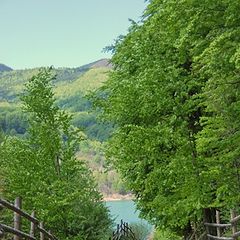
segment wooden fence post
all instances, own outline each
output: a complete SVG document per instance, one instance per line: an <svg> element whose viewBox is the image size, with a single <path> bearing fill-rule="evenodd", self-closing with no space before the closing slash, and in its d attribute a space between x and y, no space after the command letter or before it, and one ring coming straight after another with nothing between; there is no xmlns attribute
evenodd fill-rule
<svg viewBox="0 0 240 240"><path fill-rule="evenodd" d="M4 231L0 226L0 238L3 238L4 236Z"/></svg>
<svg viewBox="0 0 240 240"><path fill-rule="evenodd" d="M44 236L45 237L43 232L40 231L40 240L44 240ZM40 228L44 229L42 228L44 228L43 222L40 222Z"/></svg>
<svg viewBox="0 0 240 240"><path fill-rule="evenodd" d="M31 222L30 229L30 236L34 237L35 235L36 226L34 222ZM34 219L36 215L34 210L31 215Z"/></svg>
<svg viewBox="0 0 240 240"><path fill-rule="evenodd" d="M3 238L4 234L4 230L0 227L0 238ZM4 205L0 204L0 211L3 210L3 206Z"/></svg>
<svg viewBox="0 0 240 240"><path fill-rule="evenodd" d="M216 211L216 223L219 224L220 224L220 213L217 209ZM217 227L217 237L220 237L221 235L221 231L220 227Z"/></svg>
<svg viewBox="0 0 240 240"><path fill-rule="evenodd" d="M232 234L234 235L237 231L237 222L232 222ZM235 218L236 216L237 215L235 210L231 210L231 220ZM237 239L239 238L234 238L234 237L232 238Z"/></svg>
<svg viewBox="0 0 240 240"><path fill-rule="evenodd" d="M51 235L51 231L49 229L48 233ZM47 238L50 240L51 240L51 238Z"/></svg>
<svg viewBox="0 0 240 240"><path fill-rule="evenodd" d="M126 225L127 237L129 236L128 232L129 233L128 229L129 227L127 222Z"/></svg>
<svg viewBox="0 0 240 240"><path fill-rule="evenodd" d="M21 231L21 217L18 213L14 212L14 228L17 230ZM15 204L14 202L15 207L19 208L20 210L21 208L22 202L20 197L17 197L15 200ZM20 240L20 237L16 235L15 234L13 239L16 240Z"/></svg>
<svg viewBox="0 0 240 240"><path fill-rule="evenodd" d="M206 225L205 228L206 228L206 232L207 240L209 240L209 237L208 236L210 232L209 230L209 226Z"/></svg>

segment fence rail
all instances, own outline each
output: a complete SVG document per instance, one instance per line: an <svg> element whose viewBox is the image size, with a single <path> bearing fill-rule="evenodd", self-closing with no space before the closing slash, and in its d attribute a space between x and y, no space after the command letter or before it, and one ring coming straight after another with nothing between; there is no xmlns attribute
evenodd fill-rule
<svg viewBox="0 0 240 240"><path fill-rule="evenodd" d="M131 228L128 223L122 221L124 220L121 220L121 222L121 223L117 225L117 228L113 233L109 240L122 240L126 239L137 240L137 239L134 234Z"/></svg>
<svg viewBox="0 0 240 240"><path fill-rule="evenodd" d="M44 240L48 239L53 240L58 240L57 238L44 228L43 222L42 222L35 217L35 211L33 211L31 215L27 213L21 209L22 205L22 201L19 197L15 199L15 203L13 204L12 204L5 200L0 198L0 210L4 209L4 208L12 211L14 215L13 226L13 227L0 222L0 238L2 238L8 233L14 235L14 240L27 239L34 240L41 239L39 240ZM24 218L28 220L30 224L30 228L29 233L22 231L22 225L21 227L22 218ZM37 231L39 234L39 238L37 236Z"/></svg>
<svg viewBox="0 0 240 240"><path fill-rule="evenodd" d="M216 223L205 223L205 225L207 233L207 237L209 240L213 239L214 240L237 240L240 235L240 231L237 230L237 226L238 222L240 219L240 215L237 216L236 211L232 210L231 211L231 216L230 223L220 223L220 212L218 211L216 211ZM221 236L227 231L222 231L227 229L231 229L231 236ZM217 236L214 235L210 233L210 228L216 228L216 232Z"/></svg>

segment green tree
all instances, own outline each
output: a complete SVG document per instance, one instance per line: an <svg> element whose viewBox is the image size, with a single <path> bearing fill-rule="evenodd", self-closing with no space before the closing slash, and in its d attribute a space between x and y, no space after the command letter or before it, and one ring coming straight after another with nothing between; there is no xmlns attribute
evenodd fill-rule
<svg viewBox="0 0 240 240"><path fill-rule="evenodd" d="M199 56L199 60L197 66L203 77L209 78L204 88L204 92L203 97L206 108L206 114L201 120L203 128L198 137L198 151L202 162L204 162L204 167L202 174L206 182L206 187L208 195L215 195L214 201L212 205L224 207L229 206L233 208L238 206L240 199L239 191L240 189L240 148L239 144L240 136L240 89L239 72L240 66L239 62L240 56L240 37L239 39L240 30L238 22L240 18L238 12L240 5L239 1L223 1L222 6L221 28L217 29L209 47Z"/></svg>
<svg viewBox="0 0 240 240"><path fill-rule="evenodd" d="M201 222L202 217L213 218L214 208L238 203L239 197L238 193L239 149L239 83L238 79L239 59L239 15L236 10L240 8L239 1L223 0L219 1L177 0L164 1L160 0L151 0L147 8L141 24L134 23L126 36L120 38L113 48L113 56L112 61L114 69L105 85L95 95L95 105L102 108L104 118L119 127L109 142L107 152L108 158L121 173L130 188L136 195L137 206L141 211L142 215L161 228L167 228L182 236L187 236L193 232L192 223ZM232 177L236 187L230 189Z"/></svg>
<svg viewBox="0 0 240 240"><path fill-rule="evenodd" d="M42 69L38 74L32 77L26 85L24 93L22 97L23 109L28 113L29 119L29 126L26 139L21 139L14 137L10 137L6 139L3 145L4 177L4 194L8 199L12 199L17 196L22 196L26 205L29 210L35 208L40 216L48 225L59 237L66 239L103 239L107 234L110 228L111 222L109 217L107 208L103 204L101 196L97 190L91 173L84 163L76 160L75 153L75 149L79 141L83 137L81 133L70 125L71 117L65 112L56 107L52 83L55 78L52 74L51 69Z"/></svg>

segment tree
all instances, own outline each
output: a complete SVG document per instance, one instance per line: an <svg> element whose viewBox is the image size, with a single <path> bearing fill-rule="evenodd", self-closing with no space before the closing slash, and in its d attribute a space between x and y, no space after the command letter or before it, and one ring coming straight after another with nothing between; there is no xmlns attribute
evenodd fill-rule
<svg viewBox="0 0 240 240"><path fill-rule="evenodd" d="M97 190L91 173L84 163L76 160L75 153L75 149L79 141L83 136L78 130L73 128L70 124L71 117L65 112L60 110L56 105L53 90L52 81L56 78L52 74L50 69L42 69L38 74L32 77L25 87L24 95L22 96L23 108L28 114L29 118L29 128L27 131L26 139L21 139L14 137L10 137L6 139L3 145L3 155L5 179L4 194L8 199L12 199L17 196L22 196L28 209L36 209L40 218L44 219L58 236L65 239L103 239L110 229L111 221L109 217L107 208L103 204L101 196Z"/></svg>
<svg viewBox="0 0 240 240"><path fill-rule="evenodd" d="M167 228L181 235L189 236L193 231L191 223L200 223L203 218L214 218L214 207L221 207L238 202L239 195L235 194L239 186L238 173L239 169L238 144L239 137L238 130L239 83L238 79L239 55L239 33L237 8L239 10L239 2L226 0L216 1L182 1L172 0L168 1L154 0L149 3L140 25L134 23L126 36L120 38L113 48L113 56L112 61L114 69L105 85L95 95L95 105L102 108L104 120L114 122L118 129L109 142L107 152L108 158L121 173L131 190L135 193L137 205L143 216L161 228ZM227 191L227 195L221 197L229 188L233 177L236 188ZM228 163L224 169L220 163ZM211 145L208 145L210 137L212 137Z"/></svg>
<svg viewBox="0 0 240 240"><path fill-rule="evenodd" d="M240 188L240 150L239 146L240 134L240 114L239 110L240 106L240 88L239 73L240 41L239 37L240 31L238 22L239 18L238 11L240 4L238 1L224 1L225 4L221 11L223 15L221 23L221 28L219 28L207 49L202 54L199 58L198 65L199 70L202 76L209 79L204 88L203 100L207 110L205 116L201 119L203 130L199 133L197 146L200 157L204 163L204 168L202 174L206 180L206 187L209 193L216 196L212 205L224 207L229 206L232 208L238 207L240 198L239 192Z"/></svg>

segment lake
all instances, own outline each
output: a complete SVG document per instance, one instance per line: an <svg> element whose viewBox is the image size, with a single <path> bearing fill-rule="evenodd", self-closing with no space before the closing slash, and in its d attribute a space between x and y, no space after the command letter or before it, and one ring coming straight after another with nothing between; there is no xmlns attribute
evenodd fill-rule
<svg viewBox="0 0 240 240"><path fill-rule="evenodd" d="M110 211L110 213L116 224L120 223L121 219L125 222L130 223L140 223L142 222L147 223L146 221L139 218L139 211L137 211L135 205L133 201L129 200L121 200L117 201L107 201L106 204Z"/></svg>

